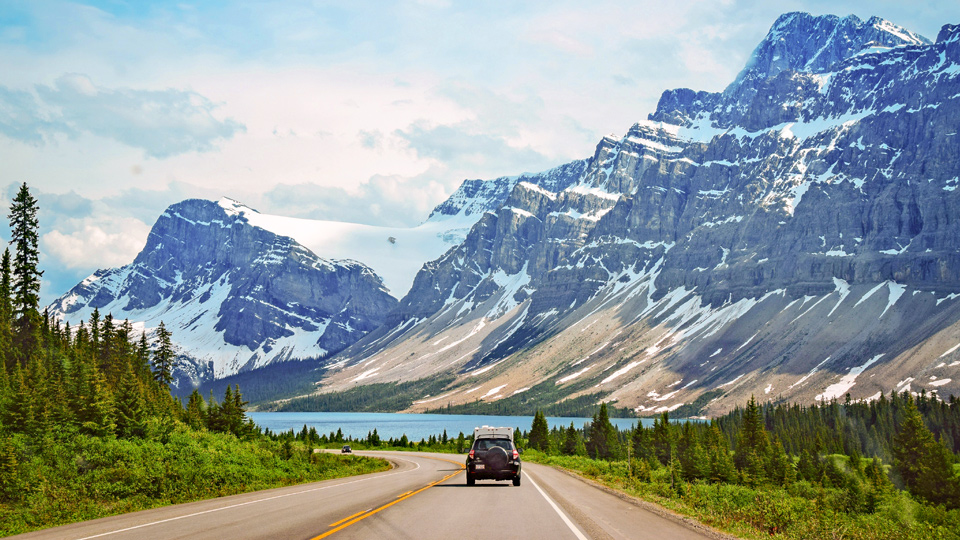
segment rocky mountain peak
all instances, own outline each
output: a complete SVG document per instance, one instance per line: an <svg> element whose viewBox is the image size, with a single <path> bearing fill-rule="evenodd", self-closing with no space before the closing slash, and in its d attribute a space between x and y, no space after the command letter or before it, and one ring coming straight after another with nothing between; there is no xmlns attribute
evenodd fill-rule
<svg viewBox="0 0 960 540"><path fill-rule="evenodd" d="M541 187L547 191L556 192L576 183L580 180L589 160L577 160L540 173L526 173L516 176L505 176L490 180L467 179L454 193L432 211L428 220L442 219L446 216L469 215L478 215L488 211L494 211L504 204L516 185L522 182Z"/></svg>
<svg viewBox="0 0 960 540"><path fill-rule="evenodd" d="M381 324L385 315L398 303L384 288L381 278L363 263L323 259L292 239L250 224L248 214L256 212L228 198L219 202L191 199L172 205L157 219L141 252L129 266L95 272L50 306L51 315L64 321L86 321L94 308L117 319L128 319L141 328L152 329L163 320L189 362L180 376L196 381L210 376L221 377L276 361L320 357L341 350Z"/></svg>
<svg viewBox="0 0 960 540"><path fill-rule="evenodd" d="M937 39L938 44L942 43L960 41L960 25L947 24L942 27L939 33Z"/></svg>
<svg viewBox="0 0 960 540"><path fill-rule="evenodd" d="M773 25L767 35L755 49L746 67L726 92L732 91L747 75L759 80L772 77L785 70L819 73L829 71L834 64L871 48L931 44L928 39L878 17L872 17L866 23L853 14L842 18L832 15L816 16L802 12L782 14Z"/></svg>
<svg viewBox="0 0 960 540"><path fill-rule="evenodd" d="M816 16L802 11L782 14L773 25L766 36L754 50L747 64L734 81L723 92L725 98L738 102L742 106L753 100L761 83L786 71L813 73L826 73L839 62L871 50L881 50L910 45L926 45L931 43L928 39L878 17L872 17L866 23L852 14L843 18L833 15Z"/></svg>
<svg viewBox="0 0 960 540"><path fill-rule="evenodd" d="M779 17L765 37L754 50L747 64L732 83L721 93L698 92L688 89L667 90L663 93L656 110L648 119L689 127L695 126L725 129L741 127L753 132L770 126L793 121L820 111L809 110L808 104L817 99L817 95L828 90L831 73L850 68L851 62L866 61L880 53L933 44L928 39L879 17L872 17L865 21L853 15L842 17L831 15L816 16L802 12L791 12ZM836 105L849 100L832 100ZM707 128L703 134L716 133ZM830 111L841 114L845 111Z"/></svg>

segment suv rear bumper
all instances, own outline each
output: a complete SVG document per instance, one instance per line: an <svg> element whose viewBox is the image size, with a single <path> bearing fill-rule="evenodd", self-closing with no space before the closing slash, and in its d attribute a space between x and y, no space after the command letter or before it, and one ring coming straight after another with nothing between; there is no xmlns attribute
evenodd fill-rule
<svg viewBox="0 0 960 540"><path fill-rule="evenodd" d="M467 465L466 472L469 476L475 479L509 480L519 476L521 472L521 466L519 462L508 464L507 469L494 470L485 465L483 469L476 470L476 463L471 463Z"/></svg>

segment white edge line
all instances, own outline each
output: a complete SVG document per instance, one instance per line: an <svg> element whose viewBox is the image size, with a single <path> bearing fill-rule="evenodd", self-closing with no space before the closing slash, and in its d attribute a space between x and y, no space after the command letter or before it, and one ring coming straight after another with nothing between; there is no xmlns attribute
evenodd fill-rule
<svg viewBox="0 0 960 540"><path fill-rule="evenodd" d="M361 482L377 478L415 471L421 467L419 463L401 458L395 458L409 463L413 463L416 467L412 469L404 471L399 471L387 474L369 477L333 485L324 486L296 492L273 496L267 498L244 502L194 513L142 524L122 529L115 530L102 533L77 539L78 540L87 540L125 532L151 526L187 518L258 503L276 499L318 491Z"/></svg>
<svg viewBox="0 0 960 540"><path fill-rule="evenodd" d="M579 540L588 540L586 536L579 530L567 516L557 505L539 486L532 478L529 473L526 473L527 478L556 512L560 516L563 521Z"/></svg>

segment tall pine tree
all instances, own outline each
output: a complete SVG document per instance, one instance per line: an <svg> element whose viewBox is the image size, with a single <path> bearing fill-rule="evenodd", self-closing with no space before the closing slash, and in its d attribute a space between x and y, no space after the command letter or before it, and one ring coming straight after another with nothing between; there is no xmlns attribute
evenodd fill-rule
<svg viewBox="0 0 960 540"><path fill-rule="evenodd" d="M156 349L153 354L153 369L155 380L167 385L171 384L173 380L173 370L177 359L173 347L171 339L171 334L166 328L162 320L159 324L156 335L157 342Z"/></svg>
<svg viewBox="0 0 960 540"><path fill-rule="evenodd" d="M600 405L599 411L594 415L587 436L586 447L589 456L598 459L614 459L618 458L620 453L619 442L617 432L609 420L607 407L605 402Z"/></svg>
<svg viewBox="0 0 960 540"><path fill-rule="evenodd" d="M547 421L543 412L539 410L536 410L528 440L528 447L534 449L545 452L549 450L550 445L549 436L549 430Z"/></svg>
<svg viewBox="0 0 960 540"><path fill-rule="evenodd" d="M1 365L11 368L16 357L11 349L13 345L13 337L11 331L13 324L13 311L11 299L12 287L12 278L11 257L9 248L6 248L0 260L0 358L3 362Z"/></svg>
<svg viewBox="0 0 960 540"><path fill-rule="evenodd" d="M912 399L906 399L903 420L899 431L894 440L894 464L908 490L915 495L934 504L943 504L950 508L960 508L960 480L954 475L949 451L942 442L938 442L924 423L923 419Z"/></svg>
<svg viewBox="0 0 960 540"><path fill-rule="evenodd" d="M38 310L39 302L40 280L43 273L38 267L39 261L38 208L36 199L30 194L27 184L23 183L11 205L9 214L11 234L11 242L15 247L12 274L13 312L16 322L16 338L18 347L24 361L37 353L40 343L40 316Z"/></svg>

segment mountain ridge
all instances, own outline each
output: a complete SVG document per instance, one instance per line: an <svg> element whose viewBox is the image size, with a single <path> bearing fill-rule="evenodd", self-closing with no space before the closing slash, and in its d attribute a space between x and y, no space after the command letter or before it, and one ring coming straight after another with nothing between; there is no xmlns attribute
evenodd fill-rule
<svg viewBox="0 0 960 540"><path fill-rule="evenodd" d="M145 246L132 263L121 268L97 271L49 307L51 315L65 321L85 322L94 309L133 321L137 330L152 331L162 319L174 334L180 354L189 360L181 370L181 378L194 385L204 378L228 375L276 361L298 358L315 358L343 348L382 323L382 315L398 302L383 287L382 280L367 267L354 261L339 261L320 258L292 239L249 224L246 213L225 199L219 203L195 199L173 204L158 219L150 233Z"/></svg>
<svg viewBox="0 0 960 540"><path fill-rule="evenodd" d="M791 13L780 16L738 77L721 93L665 90L655 111L620 137L603 137L592 155L541 173L466 182L424 222L448 244L420 267L407 293L382 318L325 361L318 392L338 392L361 384L455 377L440 393L417 400L411 410L509 398L525 400L532 388L552 387L551 400L595 395L646 415L701 402L703 415L726 411L751 393L770 399L815 401L909 389L948 393L960 391L960 356L955 336L960 327L960 224L950 216L960 213L957 126L960 118L956 79L960 71L960 40L956 26L946 25L935 43L884 20ZM252 224L297 237L297 228L248 213Z"/></svg>
<svg viewBox="0 0 960 540"><path fill-rule="evenodd" d="M929 391L955 392L955 366L948 337L957 320L957 228L948 217L956 209L957 147L948 143L958 112L953 82L960 67L960 54L945 37L934 44L881 19L782 16L754 55L773 58L762 44L779 42L783 28L801 19L829 29L826 37L853 33L852 45L826 56L800 51L768 77L753 77L750 65L723 94L666 91L657 110L622 137L602 139L581 177L562 190L546 194L518 184L499 211L486 213L460 245L426 267L387 325L341 354L322 383L331 392L350 384L403 380L454 372L461 378L442 395L447 404L504 399L551 379L573 397L596 391L644 413L677 408L708 392L723 392L704 410L723 411L749 392L798 400L833 399L849 390L862 397L913 385ZM576 189L596 189L608 196L588 209L569 195ZM928 384L903 374L928 373Z"/></svg>

